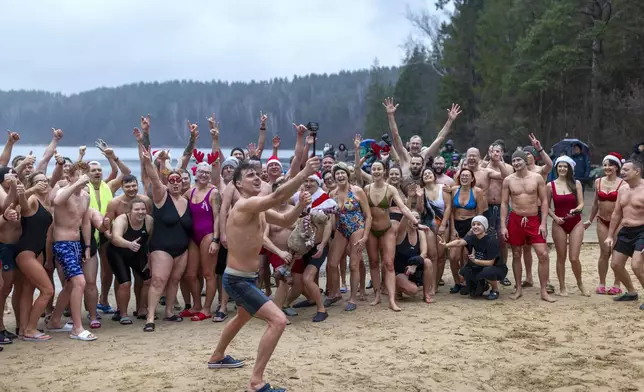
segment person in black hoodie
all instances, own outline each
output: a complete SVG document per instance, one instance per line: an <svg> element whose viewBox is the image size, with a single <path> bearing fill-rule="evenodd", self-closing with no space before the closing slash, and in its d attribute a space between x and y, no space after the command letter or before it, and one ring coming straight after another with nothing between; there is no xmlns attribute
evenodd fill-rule
<svg viewBox="0 0 644 392"><path fill-rule="evenodd" d="M571 157L576 163L574 170L574 179L581 181L584 191L590 178L590 160L588 156L584 154L582 145L578 143L574 143L572 146L572 153Z"/></svg>

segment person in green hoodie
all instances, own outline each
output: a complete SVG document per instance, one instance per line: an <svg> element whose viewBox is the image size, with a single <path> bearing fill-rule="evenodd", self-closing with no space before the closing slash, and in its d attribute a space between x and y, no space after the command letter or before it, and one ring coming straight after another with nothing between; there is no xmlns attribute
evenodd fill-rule
<svg viewBox="0 0 644 392"><path fill-rule="evenodd" d="M454 149L454 145L453 140L452 141L451 139L446 142L444 147L440 153L441 156L445 159L446 169L450 168L452 165L452 157L454 153L459 153L458 151Z"/></svg>

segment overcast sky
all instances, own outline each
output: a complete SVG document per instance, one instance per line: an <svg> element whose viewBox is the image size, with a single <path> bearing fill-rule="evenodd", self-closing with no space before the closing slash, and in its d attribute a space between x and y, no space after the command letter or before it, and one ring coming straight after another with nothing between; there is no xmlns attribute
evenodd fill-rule
<svg viewBox="0 0 644 392"><path fill-rule="evenodd" d="M404 54L401 46L412 29L406 18L406 6L416 8L425 4L425 0L230 0L0 0L0 89L36 89L72 93L104 86L112 86L141 81L162 81L176 79L245 81L268 79L272 77L291 77L295 74L332 72L369 67L376 56L382 65L399 65Z"/></svg>

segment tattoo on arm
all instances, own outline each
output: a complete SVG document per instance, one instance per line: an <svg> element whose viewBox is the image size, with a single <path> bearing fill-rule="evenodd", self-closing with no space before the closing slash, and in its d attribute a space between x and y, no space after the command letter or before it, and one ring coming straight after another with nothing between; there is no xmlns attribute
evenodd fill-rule
<svg viewBox="0 0 644 392"><path fill-rule="evenodd" d="M150 145L150 138L149 133L143 132L142 141L142 145L147 149L149 149Z"/></svg>
<svg viewBox="0 0 644 392"><path fill-rule="evenodd" d="M183 156L191 156L194 148L195 142L195 140L191 138L185 149L184 148Z"/></svg>
<svg viewBox="0 0 644 392"><path fill-rule="evenodd" d="M214 205L213 207L218 214L220 212L222 200L220 192L216 192L214 196Z"/></svg>

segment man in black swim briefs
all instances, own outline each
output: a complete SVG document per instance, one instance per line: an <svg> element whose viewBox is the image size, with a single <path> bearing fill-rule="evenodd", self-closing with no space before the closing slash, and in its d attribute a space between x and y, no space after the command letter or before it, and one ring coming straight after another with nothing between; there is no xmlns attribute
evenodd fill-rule
<svg viewBox="0 0 644 392"><path fill-rule="evenodd" d="M625 293L615 298L615 301L634 301L638 299L638 294L625 267L628 257L632 258L631 264L634 273L644 287L644 179L642 179L643 165L638 161L628 161L622 166L621 175L628 186L619 188L618 198L613 211L607 237L605 244L613 249L611 266L616 276L624 285L626 289ZM615 239L615 231L621 225L622 227ZM639 308L644 311L644 303Z"/></svg>
<svg viewBox="0 0 644 392"><path fill-rule="evenodd" d="M260 266L259 253L262 246L266 223L276 224L287 227L293 224L297 218L297 208L292 216L278 214L269 210L288 200L305 180L319 169L320 161L316 156L308 160L305 169L281 186L274 192L265 196L258 196L263 186L257 169L245 162L236 168L232 181L240 194L240 198L231 210L227 221L228 243L228 265L223 277L225 289L238 306L238 312L227 324L223 330L216 348L208 363L209 368L235 368L243 366L243 361L236 360L225 354L227 347L240 330L255 315L268 323L268 327L260 342L254 368L249 383L249 391L277 391L264 382L264 370L287 324L287 320L284 314L255 284Z"/></svg>

